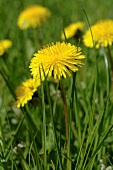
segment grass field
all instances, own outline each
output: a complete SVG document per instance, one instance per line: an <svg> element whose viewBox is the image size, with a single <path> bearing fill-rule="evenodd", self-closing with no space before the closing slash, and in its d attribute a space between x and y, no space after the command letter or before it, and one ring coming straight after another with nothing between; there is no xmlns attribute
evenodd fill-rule
<svg viewBox="0 0 113 170"><path fill-rule="evenodd" d="M0 56L0 170L113 170L113 94L112 65L109 56L113 57L113 46L96 48L87 48L82 41L76 41L74 37L67 40L67 42L82 48L82 52L86 57L83 64L76 73L71 72L71 76L62 77L59 81L52 78L41 81L41 85L38 87L31 100L27 102L24 107L16 108L16 102L15 90L21 83L32 77L29 66L34 54L35 53L44 46L53 42L62 42L61 34L65 27L71 23L81 21L85 22L85 26L82 34L84 35L87 29L98 20L113 19L113 4L112 0L97 0L93 1L89 0L85 1L85 0L33 0L0 0L0 39L8 39L12 41L12 47L7 50L4 54ZM48 8L51 12L51 17L47 19L44 23L35 29L29 28L25 30L21 30L17 25L18 15L27 7L34 4L39 4Z"/></svg>

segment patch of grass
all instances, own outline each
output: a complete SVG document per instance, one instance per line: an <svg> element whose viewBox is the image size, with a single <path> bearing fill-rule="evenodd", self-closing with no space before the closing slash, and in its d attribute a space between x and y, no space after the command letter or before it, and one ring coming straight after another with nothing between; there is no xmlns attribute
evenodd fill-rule
<svg viewBox="0 0 113 170"><path fill-rule="evenodd" d="M65 26L75 21L85 21L86 23L84 31L89 27L84 11L84 9L91 25L96 21L102 19L112 19L112 2L101 0L92 1L72 0L68 1L56 0L39 1L33 0L22 1L14 0L0 0L0 7L2 7L0 11L0 39L4 39L6 38L12 40L13 44L12 48L8 49L6 53L0 59L0 170L61 170L101 170L101 165L100 160L103 160L103 164L107 167L109 166L113 167L113 116L112 112L113 108L113 98L110 63L108 57L108 52L106 48L94 49L88 49L81 41L80 44L83 52L86 56L84 66L76 73L66 79L62 78L62 82L64 87L64 91L66 98L66 104L68 116L69 129L68 130L68 140L66 136L66 127L64 115L64 110L61 92L61 88L58 82L53 81L52 79L44 81L32 98L23 108L17 110L15 103L15 89L22 82L31 77L29 66L33 54L43 46L52 42L61 41L61 33ZM52 14L51 18L46 21L43 25L36 29L20 30L17 25L17 20L18 16L23 9L28 6L37 3L49 8ZM79 44L74 38L67 41L77 46ZM112 54L113 50L111 45L110 49Z"/></svg>

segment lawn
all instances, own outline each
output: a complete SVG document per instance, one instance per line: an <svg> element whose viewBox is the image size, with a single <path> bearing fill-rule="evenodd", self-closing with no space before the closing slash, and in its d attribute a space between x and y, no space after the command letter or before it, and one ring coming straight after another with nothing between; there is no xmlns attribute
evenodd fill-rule
<svg viewBox="0 0 113 170"><path fill-rule="evenodd" d="M113 8L113 4L112 0L98 0L93 1L89 0L64 0L8 0L0 0L0 170L113 170L113 78ZM19 15L26 9L33 5L39 5L47 11L44 15L40 14L39 18L30 23L30 27L25 20L19 26ZM72 23L77 23L82 21L83 25L75 33L68 38L65 28ZM26 14L29 24L29 17L34 13L33 18L37 17L37 10L33 9ZM100 20L111 21L107 24L97 24L96 29L92 26ZM4 49L1 40L9 39L9 44ZM86 38L85 44L84 37L88 29L92 40ZM101 43L98 39L98 36L101 40ZM71 29L68 34L72 33ZM24 95L24 99L20 97ZM63 34L64 39L61 38Z"/></svg>

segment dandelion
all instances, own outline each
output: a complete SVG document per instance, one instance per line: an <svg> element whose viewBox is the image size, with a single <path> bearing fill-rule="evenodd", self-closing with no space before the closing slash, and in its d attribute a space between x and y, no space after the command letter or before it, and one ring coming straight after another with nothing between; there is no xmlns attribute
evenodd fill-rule
<svg viewBox="0 0 113 170"><path fill-rule="evenodd" d="M100 48L98 47L102 46L104 47L111 46L113 42L113 20L102 20L100 21L99 21L88 29L83 37L83 41L86 46L92 48L93 46L93 44L96 48ZM92 30L92 34L91 36L91 32Z"/></svg>
<svg viewBox="0 0 113 170"><path fill-rule="evenodd" d="M29 79L24 82L22 82L20 86L18 86L15 92L17 101L16 102L17 107L20 108L22 105L22 107L30 100L31 100L34 93L37 89L38 86L40 86L40 82L39 78L36 82L34 79L31 78Z"/></svg>
<svg viewBox="0 0 113 170"><path fill-rule="evenodd" d="M23 11L21 13L18 18L17 24L19 27L19 28L23 30L32 27L30 28L35 28L39 26L49 17L50 17L51 13L49 10L49 9L39 5L33 5L27 8Z"/></svg>
<svg viewBox="0 0 113 170"><path fill-rule="evenodd" d="M38 51L38 52L33 55L36 56L32 58L30 65L31 73L35 79L39 78L39 77L41 73L41 79L44 80L44 76L51 77L53 74L53 76L55 80L59 80L62 76L65 78L67 73L70 77L71 75L70 70L74 72L75 72L78 70L78 66L81 66L83 63L83 59L86 57L82 54L81 49L82 48L69 44L71 43L67 43L61 42L63 43L57 42L56 43L56 44L53 43L46 46L43 49L39 50Z"/></svg>
<svg viewBox="0 0 113 170"><path fill-rule="evenodd" d="M0 40L0 56L1 56L5 53L8 48L11 48L12 44L12 41L5 39L4 40Z"/></svg>
<svg viewBox="0 0 113 170"><path fill-rule="evenodd" d="M68 39L74 36L82 31L85 25L85 23L83 22L76 22L71 24L65 28L64 29L65 34L67 39ZM63 31L61 37L64 41L65 37Z"/></svg>

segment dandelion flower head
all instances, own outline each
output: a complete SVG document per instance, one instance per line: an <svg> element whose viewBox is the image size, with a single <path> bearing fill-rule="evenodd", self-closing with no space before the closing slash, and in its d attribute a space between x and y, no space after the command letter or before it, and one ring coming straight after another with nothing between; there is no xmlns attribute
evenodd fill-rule
<svg viewBox="0 0 113 170"><path fill-rule="evenodd" d="M77 30L82 31L85 25L85 23L83 22L76 22L74 23L73 23L64 28L64 31L67 39L68 39L74 36L75 35L77 35L75 34L79 31ZM61 37L64 41L65 37L63 31Z"/></svg>
<svg viewBox="0 0 113 170"><path fill-rule="evenodd" d="M39 50L38 51L38 52L33 55L36 56L32 58L30 65L31 73L35 79L39 78L40 74L41 75L41 79L44 80L45 76L49 77L53 76L55 80L59 80L62 76L65 78L67 73L70 77L71 76L71 72L70 71L76 72L78 70L78 66L81 66L83 63L83 59L86 57L82 54L81 49L82 48L69 44L71 43L67 43L61 42L63 43L57 42L56 43L56 44L53 43L46 46L43 49Z"/></svg>
<svg viewBox="0 0 113 170"><path fill-rule="evenodd" d="M20 13L19 17L18 18L17 24L19 27L19 28L23 30L31 27L32 28L36 28L36 27L41 25L49 16L50 18L51 13L48 8L44 7L40 5L34 5L30 6Z"/></svg>
<svg viewBox="0 0 113 170"><path fill-rule="evenodd" d="M5 40L0 40L0 55L1 57L4 53L4 51L5 53L8 48L11 48L12 44L12 41L11 41L7 39L3 39Z"/></svg>
<svg viewBox="0 0 113 170"><path fill-rule="evenodd" d="M39 78L36 82L34 79L31 78L27 80L26 81L21 83L21 85L17 87L16 91L15 92L17 101L16 99L16 103L18 109L19 108L22 106L22 107L30 100L31 100L34 93L37 89L38 86L40 86L40 82Z"/></svg>
<svg viewBox="0 0 113 170"><path fill-rule="evenodd" d="M113 20L102 20L100 21L99 21L88 29L83 37L83 41L86 46L92 48L93 46L93 45L97 48L101 47L99 46L107 47L108 45L111 46L113 42ZM94 45L93 43L94 41Z"/></svg>

